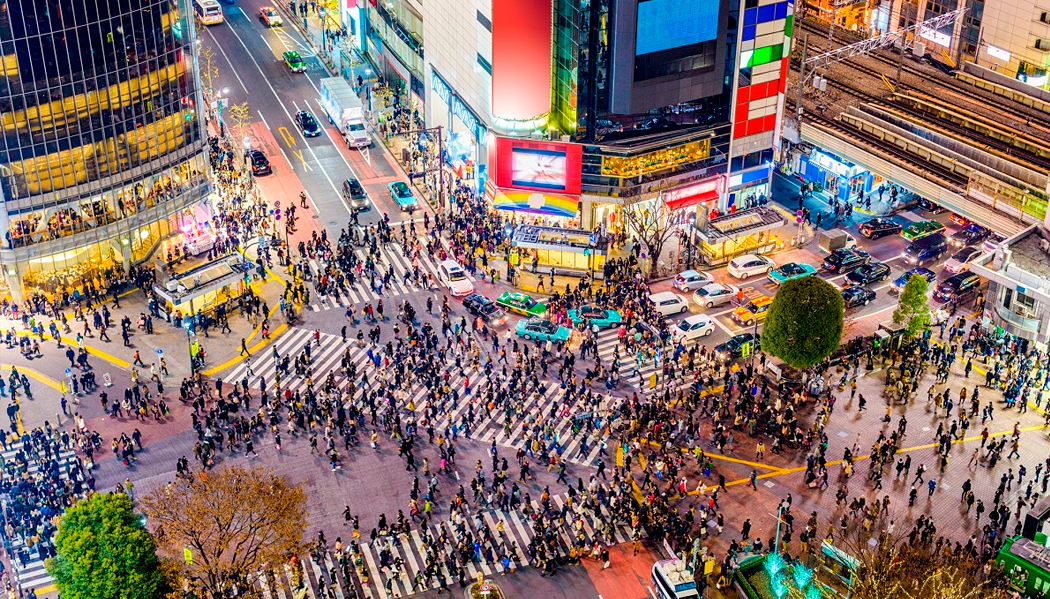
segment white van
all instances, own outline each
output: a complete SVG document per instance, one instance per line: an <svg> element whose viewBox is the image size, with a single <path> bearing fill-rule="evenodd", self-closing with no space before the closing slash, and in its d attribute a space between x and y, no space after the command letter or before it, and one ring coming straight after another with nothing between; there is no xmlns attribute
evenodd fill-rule
<svg viewBox="0 0 1050 599"><path fill-rule="evenodd" d="M450 294L454 296L465 296L474 292L473 284L468 278L466 273L461 265L454 260L449 259L441 262L438 267L441 284L446 287Z"/></svg>
<svg viewBox="0 0 1050 599"><path fill-rule="evenodd" d="M662 316L668 316L688 312L689 308L689 303L686 298L678 294L671 292L660 292L655 294L650 295L649 298L653 303L656 311Z"/></svg>

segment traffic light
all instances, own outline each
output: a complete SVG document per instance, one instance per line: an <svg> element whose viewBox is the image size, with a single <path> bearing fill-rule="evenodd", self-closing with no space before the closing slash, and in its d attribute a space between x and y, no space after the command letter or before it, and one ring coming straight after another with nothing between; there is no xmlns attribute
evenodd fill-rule
<svg viewBox="0 0 1050 599"><path fill-rule="evenodd" d="M881 343L881 339L879 335L877 334L873 334L872 341L873 346L873 350L878 350L880 347Z"/></svg>

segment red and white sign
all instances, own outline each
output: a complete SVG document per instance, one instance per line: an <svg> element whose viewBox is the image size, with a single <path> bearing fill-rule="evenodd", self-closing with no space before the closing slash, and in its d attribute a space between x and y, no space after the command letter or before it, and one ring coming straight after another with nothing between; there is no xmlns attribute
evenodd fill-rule
<svg viewBox="0 0 1050 599"><path fill-rule="evenodd" d="M717 200L725 190L725 176L719 175L700 182L691 184L664 192L664 202L671 210L675 210L699 203Z"/></svg>

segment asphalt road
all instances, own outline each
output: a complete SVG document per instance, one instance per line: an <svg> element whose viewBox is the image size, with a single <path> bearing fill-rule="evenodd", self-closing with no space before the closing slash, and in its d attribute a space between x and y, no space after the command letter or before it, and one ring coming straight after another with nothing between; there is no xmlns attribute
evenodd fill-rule
<svg viewBox="0 0 1050 599"><path fill-rule="evenodd" d="M361 181L371 199L371 208L358 216L362 224L379 222L384 212L390 214L392 220L399 220L397 208L389 196L387 185L394 180L405 180L382 144L376 140L370 149L349 150L336 127L330 124L320 104L320 80L329 75L311 47L294 26L267 28L258 17L260 7L269 4L260 0L246 0L234 6L224 6L225 23L207 27L199 37L202 44L214 48L220 73L217 87L227 87L230 106L248 101L251 115L250 134L252 147L263 151L271 161L275 173L258 178L268 201L297 202L299 190L305 191L331 234L337 235L350 219L350 208L341 196L342 181L351 176ZM323 136L305 138L294 123L294 114L300 110L310 111L325 128ZM306 73L293 73L285 65L282 54L287 50L297 50L307 65ZM276 192L269 178L279 180ZM225 116L227 127L231 125L227 109Z"/></svg>

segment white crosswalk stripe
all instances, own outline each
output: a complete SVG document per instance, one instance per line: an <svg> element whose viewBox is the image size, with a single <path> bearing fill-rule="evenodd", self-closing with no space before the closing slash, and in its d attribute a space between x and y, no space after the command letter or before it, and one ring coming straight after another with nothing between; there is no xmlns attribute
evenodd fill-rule
<svg viewBox="0 0 1050 599"><path fill-rule="evenodd" d="M621 382L646 390L651 390L651 375L657 374L657 389L662 390L667 383L674 390L691 388L694 382L694 373L688 371L679 365L675 365L675 375L668 383L662 373L664 360L673 358L674 350L670 345L660 349L656 359L651 355L647 358L643 358L638 365L638 374L635 374L635 366L639 361L638 355L619 343L617 327L600 330L597 337L597 352L605 368L610 368L614 360L618 357L620 363L619 370Z"/></svg>
<svg viewBox="0 0 1050 599"><path fill-rule="evenodd" d="M390 298L419 293L426 288L411 282L405 282L405 273L413 273L416 269L416 264L406 256L404 248L398 243L393 242L388 245L379 247L381 259L376 268L384 275L392 265L394 273L388 285L383 286L381 291L373 290L371 278L363 275L356 280L353 286L348 286L342 291L334 288L325 295L311 293L311 301L308 305L309 309L315 312L344 308L354 305ZM434 281L438 280L438 271L435 257L429 255L424 251L418 259L418 266L422 271L430 274ZM317 260L308 260L309 267L315 279L324 266ZM360 248L353 248L359 260L363 263L367 254ZM377 276L376 283L381 283L382 277ZM427 237L423 236L421 242L426 243Z"/></svg>
<svg viewBox="0 0 1050 599"><path fill-rule="evenodd" d="M426 575L428 560L433 559L434 568L441 572L449 587L456 584L447 566L446 557L453 550L448 546L441 546L437 540L443 528L451 544L457 544L461 537L457 525L448 520L433 520L428 525L433 545L428 553L421 530L413 528L408 535L380 538L376 543L364 542L347 544L341 557L331 553L324 554L319 565L308 556L303 556L304 570L300 588L293 587L294 576L290 568L269 582L266 577L260 577L257 584L265 598L343 599L358 596L374 599L388 599L395 596L405 597L440 586L437 577ZM526 550L535 534L529 519L518 510L483 509L463 515L463 526L468 536L479 544L480 551L462 565L466 579L474 579L480 571L486 576L505 575L527 566ZM585 546L590 546L597 540L608 544L604 526L592 514L570 507L564 523L556 530L563 552L576 541L575 521L580 520ZM613 543L630 541L632 533L623 525L611 526ZM559 495L551 498L551 510L561 510L567 503L567 497ZM537 511L543 509L535 499L531 506ZM476 516L480 516L484 531L476 525ZM505 556L509 560L506 568L502 561Z"/></svg>

